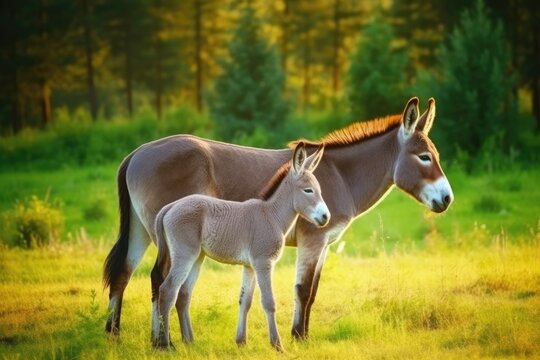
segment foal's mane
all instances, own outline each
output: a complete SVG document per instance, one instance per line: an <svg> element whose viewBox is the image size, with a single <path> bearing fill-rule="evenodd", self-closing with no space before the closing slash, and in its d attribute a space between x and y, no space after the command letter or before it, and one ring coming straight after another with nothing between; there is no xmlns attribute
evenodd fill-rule
<svg viewBox="0 0 540 360"><path fill-rule="evenodd" d="M270 180L266 185L259 193L259 198L266 201L273 195L285 177L288 173L291 167L291 162L289 161L282 165L276 172Z"/></svg>
<svg viewBox="0 0 540 360"><path fill-rule="evenodd" d="M331 147L341 147L360 142L364 140L378 136L400 126L402 115L398 114L399 115L392 115L367 121L361 121L355 122L341 129L335 130L326 135L318 141L312 141L301 139L293 141L288 144L289 148L293 148L301 141L309 146L318 146L322 143L324 143L326 148Z"/></svg>

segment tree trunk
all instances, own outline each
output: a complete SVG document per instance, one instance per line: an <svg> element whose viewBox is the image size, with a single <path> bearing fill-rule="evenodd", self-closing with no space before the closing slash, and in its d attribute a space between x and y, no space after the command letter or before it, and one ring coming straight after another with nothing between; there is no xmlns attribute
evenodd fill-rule
<svg viewBox="0 0 540 360"><path fill-rule="evenodd" d="M339 51L341 34L340 33L340 0L334 0L334 17L333 19L334 23L333 50L332 73L332 95L334 99L337 97L337 93L339 89L340 75L340 66Z"/></svg>
<svg viewBox="0 0 540 360"><path fill-rule="evenodd" d="M532 83L531 90L532 113L536 123L536 129L537 133L540 133L540 71L537 63L536 66L532 71L531 81ZM539 23L540 19L540 6L537 2L533 2L532 7L532 14L531 14L533 26L532 27L532 40L533 44L532 55L533 62L540 58L540 27Z"/></svg>
<svg viewBox="0 0 540 360"><path fill-rule="evenodd" d="M94 80L93 50L92 43L91 29L90 16L91 16L89 7L88 2L90 0L83 0L84 23L83 21L84 31L85 52L86 58L86 77L90 114L93 121L97 119L98 104L96 90Z"/></svg>
<svg viewBox="0 0 540 360"><path fill-rule="evenodd" d="M42 123L42 127L45 128L50 124L51 116L51 89L47 80L40 80L40 103Z"/></svg>
<svg viewBox="0 0 540 360"><path fill-rule="evenodd" d="M47 78L48 74L41 73L41 78L39 82L40 91L39 98L40 107L41 113L41 126L44 128L48 126L50 122L51 118L51 105L50 101L51 95L51 90L49 82ZM44 4L43 0L40 3L39 11L40 27L41 40L43 44L48 44L48 34L45 27L46 23L48 19L45 11Z"/></svg>
<svg viewBox="0 0 540 360"><path fill-rule="evenodd" d="M536 132L540 134L540 77L536 76L532 81L532 90L531 94L532 108L532 113L536 123Z"/></svg>
<svg viewBox="0 0 540 360"><path fill-rule="evenodd" d="M310 105L310 82L311 84L310 71L309 64L306 60L304 63L303 76L304 76L303 91L303 108L304 112L308 110Z"/></svg>
<svg viewBox="0 0 540 360"><path fill-rule="evenodd" d="M203 16L202 7L202 0L195 0L195 42L195 65L196 69L195 80L195 88L196 106L198 111L201 112L203 107L202 96L202 73L203 69L202 58L202 14Z"/></svg>
<svg viewBox="0 0 540 360"><path fill-rule="evenodd" d="M11 129L14 134L18 133L22 127L20 115L19 98L19 87L17 69L17 54L16 47L17 43L16 20L16 9L17 3L14 1L8 3L8 20L6 26L3 27L3 31L7 39L8 43L7 45L9 54L8 58L9 64L9 68L7 76L9 77L9 92L5 95L9 99L11 110Z"/></svg>
<svg viewBox="0 0 540 360"><path fill-rule="evenodd" d="M289 12L290 14L289 0L284 0L284 5L282 29L281 48L281 66L285 75L287 72L288 48L289 24Z"/></svg>
<svg viewBox="0 0 540 360"><path fill-rule="evenodd" d="M155 43L156 59L155 61L156 65L155 102L156 114L158 120L162 120L162 104L163 82L162 75L161 42L158 35Z"/></svg>
<svg viewBox="0 0 540 360"><path fill-rule="evenodd" d="M129 118L132 118L133 112L133 100L132 69L132 65L131 28L131 20L128 15L126 15L125 32L124 44L125 48L124 50L125 62L125 89L126 93L127 109Z"/></svg>

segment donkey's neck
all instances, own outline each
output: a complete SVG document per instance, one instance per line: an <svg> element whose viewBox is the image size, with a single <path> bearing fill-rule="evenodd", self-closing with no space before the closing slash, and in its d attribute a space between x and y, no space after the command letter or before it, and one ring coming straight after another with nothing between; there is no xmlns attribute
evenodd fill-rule
<svg viewBox="0 0 540 360"><path fill-rule="evenodd" d="M290 174L288 174L282 181L272 196L267 200L262 202L265 211L274 223L277 224L285 235L298 216L298 213L295 211L292 199L293 195L293 189L289 179Z"/></svg>
<svg viewBox="0 0 540 360"><path fill-rule="evenodd" d="M324 156L327 160L335 165L342 177L351 195L356 211L355 217L362 214L380 201L389 191L394 183L393 176L395 168L395 164L399 153L399 145L397 133L397 128L378 136L359 142L345 146L327 149Z"/></svg>

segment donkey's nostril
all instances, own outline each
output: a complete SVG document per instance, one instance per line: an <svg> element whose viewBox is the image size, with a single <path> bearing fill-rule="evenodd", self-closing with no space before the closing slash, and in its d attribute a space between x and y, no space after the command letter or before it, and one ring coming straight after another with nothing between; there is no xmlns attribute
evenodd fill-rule
<svg viewBox="0 0 540 360"><path fill-rule="evenodd" d="M445 205L449 205L451 201L451 199L450 195L445 195L443 201L444 199L444 203Z"/></svg>
<svg viewBox="0 0 540 360"><path fill-rule="evenodd" d="M322 218L325 223L328 219L328 216L326 213L322 215Z"/></svg>

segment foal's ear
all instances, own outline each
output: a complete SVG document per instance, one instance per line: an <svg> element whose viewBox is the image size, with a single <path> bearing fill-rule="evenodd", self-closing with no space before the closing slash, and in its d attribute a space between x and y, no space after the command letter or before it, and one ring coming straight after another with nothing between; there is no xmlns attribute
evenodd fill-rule
<svg viewBox="0 0 540 360"><path fill-rule="evenodd" d="M311 172L312 172L316 169L320 162L322 158L324 151L324 144L320 144L316 152L309 156L306 160L306 169Z"/></svg>
<svg viewBox="0 0 540 360"><path fill-rule="evenodd" d="M400 129L400 134L405 141L410 138L414 132L416 128L419 121L418 98L413 96L408 102L404 110L402 118L402 123Z"/></svg>
<svg viewBox="0 0 540 360"><path fill-rule="evenodd" d="M299 173L303 168L305 164L306 158L306 152L304 143L301 140L297 145L293 153L293 169L295 173Z"/></svg>
<svg viewBox="0 0 540 360"><path fill-rule="evenodd" d="M434 98L430 98L428 101L428 108L421 116L418 123L417 128L417 129L421 131L426 135L428 135L431 128L433 124L436 112L436 107Z"/></svg>

